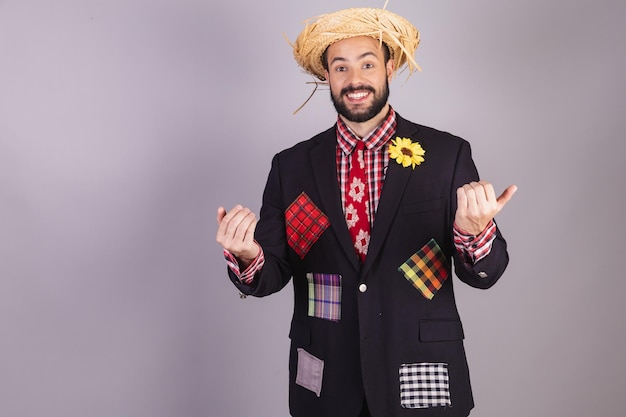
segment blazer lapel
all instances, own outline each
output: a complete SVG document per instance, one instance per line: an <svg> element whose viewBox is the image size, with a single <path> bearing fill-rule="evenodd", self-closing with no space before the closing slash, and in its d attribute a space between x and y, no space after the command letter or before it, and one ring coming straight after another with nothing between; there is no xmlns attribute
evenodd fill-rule
<svg viewBox="0 0 626 417"><path fill-rule="evenodd" d="M339 186L337 178L336 157L336 130L333 128L327 131L321 136L317 146L311 150L310 154L311 164L313 168L313 175L319 194L323 211L328 217L339 242L340 246L355 268L359 269L359 264L347 226L343 212Z"/></svg>
<svg viewBox="0 0 626 417"><path fill-rule="evenodd" d="M416 172L412 169L403 167L390 158L375 219L366 259L363 270L363 274L367 273L383 246L392 223L395 217L403 194L410 178ZM408 123L397 114L397 121L396 136L414 138L418 130L416 126Z"/></svg>

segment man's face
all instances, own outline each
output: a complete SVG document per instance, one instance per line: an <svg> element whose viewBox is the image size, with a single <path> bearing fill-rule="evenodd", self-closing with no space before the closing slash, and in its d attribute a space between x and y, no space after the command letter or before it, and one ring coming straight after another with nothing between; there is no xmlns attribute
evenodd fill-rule
<svg viewBox="0 0 626 417"><path fill-rule="evenodd" d="M331 45L326 52L328 68L325 74L330 86L332 101L338 113L350 121L359 123L367 121L378 115L386 105L389 93L388 83L393 73L393 60L385 62L384 53L378 40L367 36L360 36L339 41Z"/></svg>

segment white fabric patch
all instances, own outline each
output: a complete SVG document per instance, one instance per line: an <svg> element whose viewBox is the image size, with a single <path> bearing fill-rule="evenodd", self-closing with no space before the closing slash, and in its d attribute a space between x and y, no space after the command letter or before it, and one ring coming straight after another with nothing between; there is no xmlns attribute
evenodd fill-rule
<svg viewBox="0 0 626 417"><path fill-rule="evenodd" d="M320 398L321 392L323 375L324 361L315 357L301 348L297 349L298 356L296 382L295 383L315 393Z"/></svg>
<svg viewBox="0 0 626 417"><path fill-rule="evenodd" d="M451 406L449 387L448 365L444 363L418 363L414 364L402 364L400 368L400 388L401 406L404 408L425 408L441 406Z"/></svg>

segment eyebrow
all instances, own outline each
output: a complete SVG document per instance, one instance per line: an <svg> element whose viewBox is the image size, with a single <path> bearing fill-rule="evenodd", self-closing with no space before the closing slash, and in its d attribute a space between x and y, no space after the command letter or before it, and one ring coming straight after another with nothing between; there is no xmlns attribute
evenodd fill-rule
<svg viewBox="0 0 626 417"><path fill-rule="evenodd" d="M374 52L370 51L368 51L358 56L356 60L360 60L370 55L376 57L376 55ZM347 59L343 57L339 56L334 58L333 58L330 64L332 64L337 61L347 61Z"/></svg>

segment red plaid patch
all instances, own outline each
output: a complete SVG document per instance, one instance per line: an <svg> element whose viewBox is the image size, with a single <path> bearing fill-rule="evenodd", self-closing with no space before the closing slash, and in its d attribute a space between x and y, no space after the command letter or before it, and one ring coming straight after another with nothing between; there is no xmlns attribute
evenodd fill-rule
<svg viewBox="0 0 626 417"><path fill-rule="evenodd" d="M289 206L285 212L286 230L288 245L302 258L304 258L312 246L319 238L325 230L329 227L330 223L326 215L317 207L306 193L302 192Z"/></svg>

